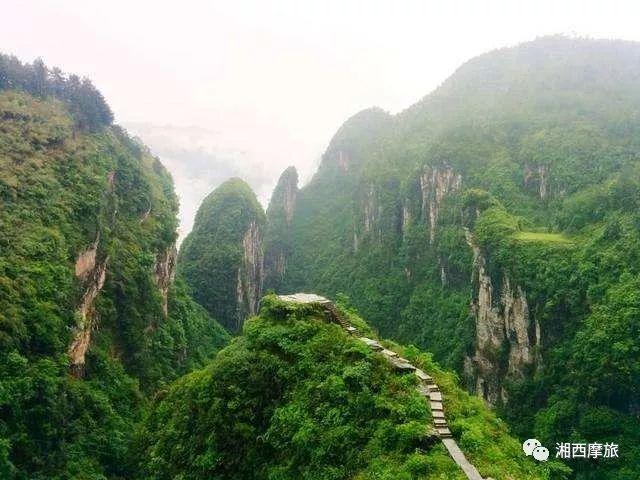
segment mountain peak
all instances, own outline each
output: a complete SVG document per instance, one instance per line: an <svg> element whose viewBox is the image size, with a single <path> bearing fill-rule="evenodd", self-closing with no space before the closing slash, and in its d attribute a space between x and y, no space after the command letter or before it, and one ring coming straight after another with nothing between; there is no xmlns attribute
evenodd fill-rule
<svg viewBox="0 0 640 480"><path fill-rule="evenodd" d="M198 210L192 232L185 238L180 251L179 270L193 290L195 299L231 331L238 331L245 319L257 312L258 303L262 293L264 276L263 261L263 230L266 219L265 214L254 193L246 182L238 178L231 178L219 186L207 196Z"/></svg>

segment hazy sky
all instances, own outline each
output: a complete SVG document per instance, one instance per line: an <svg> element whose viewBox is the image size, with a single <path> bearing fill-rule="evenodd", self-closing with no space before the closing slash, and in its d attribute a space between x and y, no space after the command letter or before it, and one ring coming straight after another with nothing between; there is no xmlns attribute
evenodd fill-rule
<svg viewBox="0 0 640 480"><path fill-rule="evenodd" d="M66 0L3 0L0 16L0 50L30 61L41 56L46 63L91 78L113 108L117 121L142 138L172 171L182 203L182 235L190 229L197 204L212 189L228 176L242 176L252 185L264 206L281 171L288 165L296 165L303 180L308 180L333 133L347 117L374 104L397 113L435 88L465 60L488 50L555 33L640 40L640 4L632 1L492 1L326 0L256 1Z"/></svg>

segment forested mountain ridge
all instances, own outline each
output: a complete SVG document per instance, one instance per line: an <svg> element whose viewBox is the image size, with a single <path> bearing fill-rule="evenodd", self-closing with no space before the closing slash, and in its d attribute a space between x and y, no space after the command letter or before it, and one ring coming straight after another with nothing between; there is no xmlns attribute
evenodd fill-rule
<svg viewBox="0 0 640 480"><path fill-rule="evenodd" d="M416 374L396 371L380 352L374 351L327 316L328 312L317 303L297 304L269 295L263 299L260 315L250 319L244 324L242 333L205 368L181 378L156 400L140 434L141 477L158 480L180 478L195 480L214 478L239 480L280 479L386 479L390 480L439 479L463 480L467 478L448 454L433 427L432 409L418 387L420 383ZM452 431L467 455L485 478L531 480L562 480L570 471L554 460L540 465L522 454L520 442L508 435L506 427L479 399L471 397L457 386L455 376L440 369L429 356L414 347L404 348L390 342L384 342L388 348L392 348L434 377L445 393L445 407ZM374 338L373 330L348 307L336 311L363 335Z"/></svg>
<svg viewBox="0 0 640 480"><path fill-rule="evenodd" d="M485 54L465 64L437 90L397 116L374 107L354 115L335 134L311 183L300 188L295 168L284 171L265 215L247 183L231 178L206 198L179 255L175 252L177 203L169 174L147 149L113 124L109 106L89 81L0 55L0 477L13 480L167 478L369 479L458 478L462 475L428 427L433 420L412 376L397 375L383 358L313 307L293 305L268 294L259 305L263 290L314 291L339 300L339 307L363 335L378 336L355 312L360 310L382 335L411 346L383 343L435 377L445 395L448 426L462 449L482 474L499 480L522 479L637 480L640 470L640 207L640 44L550 37ZM552 450L556 442L616 442L621 457L570 461L574 473L558 462L534 463L487 405L493 406L521 441L535 436ZM215 318L239 335L200 371L229 338ZM436 361L457 373L474 398L457 387L457 376L440 368Z"/></svg>
<svg viewBox="0 0 640 480"><path fill-rule="evenodd" d="M0 57L0 477L10 479L99 479L131 478L130 446L135 428L146 407L147 399L158 387L205 363L229 336L187 293L182 279L174 279L177 201L169 173L145 148L112 123L111 111L90 82L49 70L40 62L26 66L11 57Z"/></svg>
<svg viewBox="0 0 640 480"><path fill-rule="evenodd" d="M48 69L41 59L37 59L31 64L20 62L16 57L0 54L0 90L19 90L39 98L53 97L65 104L67 112L71 115L77 127L84 130L96 130L109 125L113 122L113 115L110 108L99 91L95 88L89 79L81 78L74 74L67 75L58 68Z"/></svg>
<svg viewBox="0 0 640 480"><path fill-rule="evenodd" d="M282 174L272 194L269 206L266 213L266 230L264 240L264 250L266 254L264 261L265 282L275 291L280 291L281 285L286 273L286 261L292 252L291 228L298 190L298 175L295 167L289 167Z"/></svg>
<svg viewBox="0 0 640 480"><path fill-rule="evenodd" d="M636 247L640 238L640 82L640 44L630 42L547 37L511 48L494 51L467 62L437 90L395 117L377 109L364 110L347 121L334 136L311 183L297 189L292 219L285 233L289 253L281 264L285 274L278 286L281 292L311 290L331 297L342 291L351 296L355 305L384 335L431 350L439 362L457 370L469 388L497 407L521 438L537 437L545 443L608 440L627 445L620 461L574 462L577 478L636 478L639 471L637 450L639 430L637 400L640 388L637 285L640 281L640 261Z"/></svg>
<svg viewBox="0 0 640 480"><path fill-rule="evenodd" d="M225 182L206 197L197 212L193 229L185 239L180 251L179 269L193 292L194 298L230 331L236 332L240 330L244 320L258 311L258 304L262 295L264 276L263 232L265 221L265 214L254 193L242 179L233 178Z"/></svg>

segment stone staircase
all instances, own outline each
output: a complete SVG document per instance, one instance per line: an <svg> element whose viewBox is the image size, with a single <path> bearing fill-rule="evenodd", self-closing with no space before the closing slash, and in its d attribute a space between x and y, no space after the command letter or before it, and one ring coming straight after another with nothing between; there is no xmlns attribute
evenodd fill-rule
<svg viewBox="0 0 640 480"><path fill-rule="evenodd" d="M337 323L348 333L363 342L373 350L381 353L397 371L414 374L419 380L417 390L429 403L431 409L434 427L440 439L452 458L463 471L469 480L484 480L477 470L466 458L454 439L448 427L444 410L442 393L432 377L403 358L399 357L397 353L387 349L376 340L360 336L358 330L349 323L330 300L317 295L300 293L292 295L282 295L277 298L282 300L297 303L313 303L321 305L330 321Z"/></svg>
<svg viewBox="0 0 640 480"><path fill-rule="evenodd" d="M364 337L359 337L356 332L354 334L358 339L366 344L372 349L380 352L392 365L396 370L405 371L411 371L419 380L417 391L427 399L431 408L434 426L440 438L452 438L444 413L443 398L442 393L432 377L414 366L407 360L398 356L395 352L385 349L380 343L375 340Z"/></svg>

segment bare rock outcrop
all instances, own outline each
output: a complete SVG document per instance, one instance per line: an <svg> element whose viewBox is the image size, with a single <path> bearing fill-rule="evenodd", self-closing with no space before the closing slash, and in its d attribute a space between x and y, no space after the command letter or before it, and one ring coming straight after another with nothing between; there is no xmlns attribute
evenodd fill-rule
<svg viewBox="0 0 640 480"><path fill-rule="evenodd" d="M243 237L242 242L243 257L241 265L237 272L237 285L236 289L237 297L237 323L236 328L239 329L246 318L257 313L260 299L262 295L264 278L264 260L262 238L262 233L256 221L252 221L249 226Z"/></svg>
<svg viewBox="0 0 640 480"><path fill-rule="evenodd" d="M288 259L291 252L291 230L298 192L298 175L295 167L288 167L282 174L274 191L267 210L267 229L265 237L265 273L266 283L269 288L279 289L285 277Z"/></svg>
<svg viewBox="0 0 640 480"><path fill-rule="evenodd" d="M169 289L175 277L175 270L177 258L177 250L175 244L157 254L154 272L156 284L160 292L162 300L162 307L165 318L168 314L168 299Z"/></svg>
<svg viewBox="0 0 640 480"><path fill-rule="evenodd" d="M347 152L343 150L338 150L335 154L335 159L336 163L340 169L344 172L347 172L349 169L349 156Z"/></svg>
<svg viewBox="0 0 640 480"><path fill-rule="evenodd" d="M533 325L529 313L529 309L525 293L520 286L514 286L508 275L503 273L500 295L496 296L492 279L487 270L486 258L482 249L470 231L465 229L466 240L473 252L474 269L473 278L475 294L471 306L471 312L475 319L476 328L475 349L474 356L466 359L466 372L473 377L477 393L491 404L507 400L503 384L504 379L508 377L522 377L525 366L535 363L535 347L539 345L540 329L537 324Z"/></svg>
<svg viewBox="0 0 640 480"><path fill-rule="evenodd" d="M406 198L402 205L401 224L401 230L403 238L406 238L406 233L407 229L411 223L412 219L411 212L409 206L409 200Z"/></svg>
<svg viewBox="0 0 640 480"><path fill-rule="evenodd" d="M532 166L528 164L525 164L524 169L524 186L527 188L536 188L538 195L541 200L545 200L547 198L549 190L549 170L547 165L536 165Z"/></svg>
<svg viewBox="0 0 640 480"><path fill-rule="evenodd" d="M100 238L99 232L91 246L79 254L75 264L75 276L84 281L95 267L97 251Z"/></svg>
<svg viewBox="0 0 640 480"><path fill-rule="evenodd" d="M429 240L431 244L435 239L436 229L440 210L443 199L447 194L460 188L462 181L461 175L448 166L442 167L426 166L420 176L420 189L422 201L422 217L428 221L429 229Z"/></svg>
<svg viewBox="0 0 640 480"><path fill-rule="evenodd" d="M379 237L381 234L380 227L380 220L382 216L382 206L379 200L375 187L371 184L366 191L362 202L363 220L363 230L365 234L373 233Z"/></svg>
<svg viewBox="0 0 640 480"><path fill-rule="evenodd" d="M75 274L82 284L82 292L76 312L77 318L77 323L74 329L74 335L68 351L71 363L71 370L74 375L80 377L84 374L85 356L90 345L92 332L97 326L97 315L94 309L94 302L104 285L108 261L108 257L101 260L97 259L97 252L99 241L99 234L91 246L79 254L75 264Z"/></svg>
<svg viewBox="0 0 640 480"><path fill-rule="evenodd" d="M98 319L94 307L94 302L102 289L106 279L107 268L109 257L101 258L99 254L100 231L98 231L94 240L90 246L79 253L75 263L75 275L81 285L81 295L76 311L76 322L73 333L73 338L68 349L71 365L71 373L80 378L84 373L85 359L86 353L90 345L92 333L97 327ZM113 192L115 184L115 171L108 171L106 178L106 194ZM111 215L116 216L115 208Z"/></svg>

